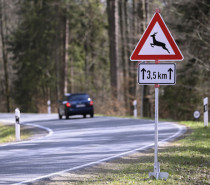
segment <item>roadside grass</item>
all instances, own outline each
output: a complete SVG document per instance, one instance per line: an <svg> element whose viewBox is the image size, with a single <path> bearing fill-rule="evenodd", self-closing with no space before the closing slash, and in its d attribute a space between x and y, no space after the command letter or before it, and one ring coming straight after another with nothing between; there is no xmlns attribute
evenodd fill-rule
<svg viewBox="0 0 210 185"><path fill-rule="evenodd" d="M204 128L203 122L196 122L186 121L180 123L190 128L190 129L183 138L167 145L166 147L160 145L159 150L158 159L160 163L160 168L161 172L169 172L169 177L166 181L162 180L150 179L148 175L149 172L153 172L154 156L154 152L152 149L148 151L135 154L118 159L112 161L74 172L69 173L59 177L51 177L47 184L63 184L67 185L72 184L82 184L101 185L105 184L114 185L130 184L134 185L141 184L146 185L150 184L161 185L183 185L188 184L192 185L197 184L199 185L210 184L210 128Z"/></svg>
<svg viewBox="0 0 210 185"><path fill-rule="evenodd" d="M15 134L15 125L4 125L0 123L0 144L12 142L16 141ZM25 140L29 139L32 134L28 129L21 128L21 140Z"/></svg>
<svg viewBox="0 0 210 185"><path fill-rule="evenodd" d="M210 184L210 129L204 127L202 122L182 122L180 123L191 128L193 132L187 137L172 144L172 146L165 148L160 148L158 156L161 167L161 172L169 172L169 177L167 181L162 180L150 179L148 177L148 173L153 170L153 153L148 156L144 156L141 162L137 164L132 164L121 171L118 171L117 174L111 174L107 176L100 177L95 184L102 182L109 182L109 184L166 184Z"/></svg>

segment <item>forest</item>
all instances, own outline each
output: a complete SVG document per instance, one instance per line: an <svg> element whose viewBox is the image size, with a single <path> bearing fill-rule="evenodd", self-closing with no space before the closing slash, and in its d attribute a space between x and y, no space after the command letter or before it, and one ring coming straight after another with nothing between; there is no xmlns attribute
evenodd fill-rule
<svg viewBox="0 0 210 185"><path fill-rule="evenodd" d="M167 118L177 120L193 120L193 112L197 110L203 113L203 98L210 96L210 0L204 0L86 0L0 0L0 112L13 112L16 107L20 108L21 112L47 113L47 101L51 100L52 112L56 113L58 101L62 98L65 93L75 93L84 92L89 93L94 102L95 113L99 114L117 116L128 116L133 114L133 101L137 99L138 116L150 118L154 117L154 85L138 85L137 80L137 66L138 62L130 61L130 56L158 7L162 16L184 57L184 61L176 62L176 85L160 86L159 105L160 118Z"/></svg>

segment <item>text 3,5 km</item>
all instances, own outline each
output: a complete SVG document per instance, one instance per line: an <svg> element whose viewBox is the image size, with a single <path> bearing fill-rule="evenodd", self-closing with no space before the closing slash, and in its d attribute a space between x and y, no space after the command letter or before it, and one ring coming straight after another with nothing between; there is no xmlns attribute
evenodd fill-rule
<svg viewBox="0 0 210 185"><path fill-rule="evenodd" d="M149 70L147 70L143 68L141 71L142 75L142 79L144 80L145 78L153 80L154 79L167 79L171 80L173 70L171 69L172 68L168 69L168 73L162 73L154 71L152 72Z"/></svg>

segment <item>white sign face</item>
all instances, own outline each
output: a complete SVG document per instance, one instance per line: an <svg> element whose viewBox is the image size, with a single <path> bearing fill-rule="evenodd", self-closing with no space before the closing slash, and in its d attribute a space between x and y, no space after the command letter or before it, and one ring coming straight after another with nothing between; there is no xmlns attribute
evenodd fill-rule
<svg viewBox="0 0 210 185"><path fill-rule="evenodd" d="M154 27L150 33L150 35L145 42L145 43L140 52L139 51L139 55L175 55L175 54L172 48L165 35L160 27L158 22L157 22ZM153 43L158 42L159 45L157 46ZM163 46L164 44L164 48Z"/></svg>
<svg viewBox="0 0 210 185"><path fill-rule="evenodd" d="M138 71L138 83L144 85L160 84L165 85L174 85L176 82L176 65L172 63L158 63L160 64L142 63L144 64L139 64Z"/></svg>
<svg viewBox="0 0 210 185"><path fill-rule="evenodd" d="M194 114L194 118L197 119L200 117L200 112L199 111L195 111Z"/></svg>

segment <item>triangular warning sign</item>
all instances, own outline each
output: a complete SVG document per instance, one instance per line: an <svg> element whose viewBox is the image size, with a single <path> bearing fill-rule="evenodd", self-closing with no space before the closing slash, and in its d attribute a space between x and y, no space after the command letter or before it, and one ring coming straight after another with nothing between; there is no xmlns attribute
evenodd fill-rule
<svg viewBox="0 0 210 185"><path fill-rule="evenodd" d="M161 13L155 13L148 26L143 35L139 41L130 58L131 61L140 61L144 60L151 61L155 60L164 61L170 61L168 60L175 61L180 61L184 59L184 58L181 52L175 42L166 25L160 14Z"/></svg>

